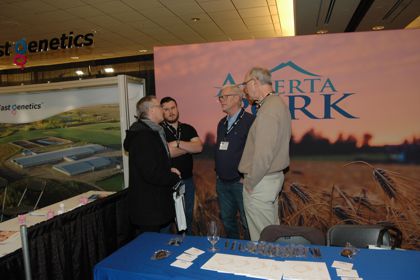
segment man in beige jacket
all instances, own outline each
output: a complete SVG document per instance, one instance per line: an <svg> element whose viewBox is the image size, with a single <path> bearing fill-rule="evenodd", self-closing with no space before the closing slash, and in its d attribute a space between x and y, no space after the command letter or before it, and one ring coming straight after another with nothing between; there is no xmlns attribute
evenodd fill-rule
<svg viewBox="0 0 420 280"><path fill-rule="evenodd" d="M245 93L250 101L257 103L258 112L256 118L249 131L244 150L239 166L239 171L244 174L243 191L244 206L250 233L251 240L255 241L259 239L261 231L267 226L273 224L279 224L278 207L278 196L282 188L284 177L283 171L289 166L289 144L291 136L291 116L288 108L282 99L273 93L272 86L271 75L268 69L254 67L247 73L243 84Z"/></svg>

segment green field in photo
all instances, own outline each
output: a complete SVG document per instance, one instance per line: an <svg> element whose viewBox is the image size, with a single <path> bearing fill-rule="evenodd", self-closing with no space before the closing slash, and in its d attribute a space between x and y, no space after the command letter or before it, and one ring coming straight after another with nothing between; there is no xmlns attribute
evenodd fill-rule
<svg viewBox="0 0 420 280"><path fill-rule="evenodd" d="M106 123L90 124L71 127L51 129L39 129L20 131L15 132L14 134L9 136L0 138L0 143L9 143L17 140L28 139L28 140L50 136L68 139L77 142L82 142L99 144L107 146L111 146L120 145L121 141L120 124L119 122L113 122L111 123Z"/></svg>
<svg viewBox="0 0 420 280"><path fill-rule="evenodd" d="M124 183L124 177L123 173L120 173L100 181L97 181L95 184L101 188L107 191L117 191L122 190L122 187Z"/></svg>

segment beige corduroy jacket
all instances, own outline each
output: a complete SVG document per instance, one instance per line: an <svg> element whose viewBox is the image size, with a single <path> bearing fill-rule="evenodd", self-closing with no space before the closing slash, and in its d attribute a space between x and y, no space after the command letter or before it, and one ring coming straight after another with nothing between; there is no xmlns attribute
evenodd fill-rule
<svg viewBox="0 0 420 280"><path fill-rule="evenodd" d="M249 131L244 150L239 166L239 171L244 174L244 187L252 189L260 182L265 175L281 171L288 167L290 162L289 153L289 145L291 137L291 120L290 111L280 96L274 95L267 96L257 113L257 116Z"/></svg>

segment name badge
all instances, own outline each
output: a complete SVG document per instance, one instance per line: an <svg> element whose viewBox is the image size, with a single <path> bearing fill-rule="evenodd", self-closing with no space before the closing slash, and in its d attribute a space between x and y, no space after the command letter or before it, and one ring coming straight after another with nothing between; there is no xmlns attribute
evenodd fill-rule
<svg viewBox="0 0 420 280"><path fill-rule="evenodd" d="M228 148L229 142L223 141L220 143L219 150L227 150Z"/></svg>

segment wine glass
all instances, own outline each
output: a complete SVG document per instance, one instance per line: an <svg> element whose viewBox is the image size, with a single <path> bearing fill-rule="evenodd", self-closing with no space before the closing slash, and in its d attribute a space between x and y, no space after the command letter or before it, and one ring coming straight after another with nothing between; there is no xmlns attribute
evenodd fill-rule
<svg viewBox="0 0 420 280"><path fill-rule="evenodd" d="M210 242L212 246L210 249L210 251L215 252L217 249L216 250L215 245L219 240L219 231L217 225L215 221L210 221L208 225L207 236L208 241Z"/></svg>

